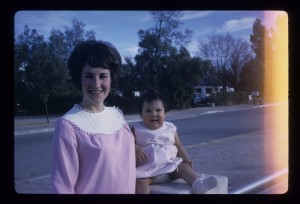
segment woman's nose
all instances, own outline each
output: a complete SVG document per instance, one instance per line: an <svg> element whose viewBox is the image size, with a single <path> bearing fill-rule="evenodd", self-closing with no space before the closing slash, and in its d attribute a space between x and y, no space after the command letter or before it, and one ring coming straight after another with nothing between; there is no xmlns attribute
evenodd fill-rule
<svg viewBox="0 0 300 204"><path fill-rule="evenodd" d="M96 86L100 86L101 84L101 80L97 77L96 76L93 80L93 85Z"/></svg>

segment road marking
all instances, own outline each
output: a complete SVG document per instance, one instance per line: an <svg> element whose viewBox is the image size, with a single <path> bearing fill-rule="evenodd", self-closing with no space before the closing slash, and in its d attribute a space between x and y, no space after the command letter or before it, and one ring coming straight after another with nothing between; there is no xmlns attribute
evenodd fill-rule
<svg viewBox="0 0 300 204"><path fill-rule="evenodd" d="M206 111L208 112L201 113L201 115L208 114L212 114L221 112L225 112L223 111Z"/></svg>
<svg viewBox="0 0 300 204"><path fill-rule="evenodd" d="M23 135L30 134L45 132L49 132L54 131L54 128L45 128L43 129L28 130L20 131L16 131L15 130L14 135L17 136Z"/></svg>
<svg viewBox="0 0 300 204"><path fill-rule="evenodd" d="M17 184L25 182L31 182L39 180L44 179L50 178L51 176L49 173L48 175L40 176L29 179L23 179L15 182L17 183Z"/></svg>

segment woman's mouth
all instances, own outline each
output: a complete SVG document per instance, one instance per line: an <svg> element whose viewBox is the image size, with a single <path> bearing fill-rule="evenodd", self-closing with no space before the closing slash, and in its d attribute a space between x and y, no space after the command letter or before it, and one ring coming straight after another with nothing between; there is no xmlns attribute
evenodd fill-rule
<svg viewBox="0 0 300 204"><path fill-rule="evenodd" d="M89 90L89 93L94 94L100 94L105 91L102 90Z"/></svg>

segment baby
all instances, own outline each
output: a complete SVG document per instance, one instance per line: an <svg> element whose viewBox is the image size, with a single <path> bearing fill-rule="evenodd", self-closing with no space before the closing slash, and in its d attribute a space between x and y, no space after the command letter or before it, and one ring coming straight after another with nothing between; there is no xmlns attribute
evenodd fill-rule
<svg viewBox="0 0 300 204"><path fill-rule="evenodd" d="M136 151L137 176L136 187L136 194L150 194L150 184L165 182L169 182L178 178L183 178L187 184L191 185L195 194L202 194L217 186L217 179L213 176L202 178L198 176L192 167L192 162L181 143L178 135L176 126L172 123L164 120L166 112L165 105L163 98L160 94L152 90L150 90L141 96L139 107L140 115L142 117L142 121L134 124L131 129L135 137Z"/></svg>

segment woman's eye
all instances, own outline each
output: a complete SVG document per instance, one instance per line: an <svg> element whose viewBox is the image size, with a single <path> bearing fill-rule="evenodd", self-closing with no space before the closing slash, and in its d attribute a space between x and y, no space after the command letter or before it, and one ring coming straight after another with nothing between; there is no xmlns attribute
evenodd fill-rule
<svg viewBox="0 0 300 204"><path fill-rule="evenodd" d="M100 79L107 78L107 75L100 75L99 77Z"/></svg>
<svg viewBox="0 0 300 204"><path fill-rule="evenodd" d="M86 75L85 78L89 78L88 79L93 77L90 75Z"/></svg>

